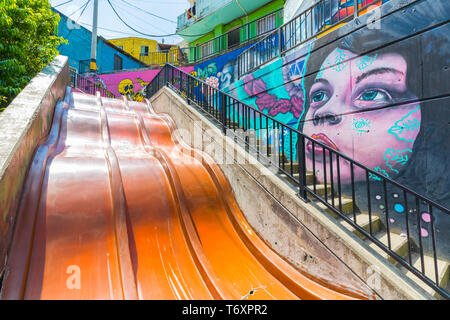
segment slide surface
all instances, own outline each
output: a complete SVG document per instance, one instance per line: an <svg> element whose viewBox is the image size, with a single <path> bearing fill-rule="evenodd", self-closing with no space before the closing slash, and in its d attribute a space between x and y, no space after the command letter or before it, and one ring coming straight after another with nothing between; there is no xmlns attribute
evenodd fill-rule
<svg viewBox="0 0 450 320"><path fill-rule="evenodd" d="M164 115L156 114L148 101L140 103L96 97L68 91L65 100L57 103L50 135L37 148L25 183L1 293L3 299L348 299L371 298L362 293L351 292L343 288L333 288L298 271L280 257L259 238L248 224L233 197L232 191L224 175L209 157L189 147L179 138L172 120Z"/></svg>

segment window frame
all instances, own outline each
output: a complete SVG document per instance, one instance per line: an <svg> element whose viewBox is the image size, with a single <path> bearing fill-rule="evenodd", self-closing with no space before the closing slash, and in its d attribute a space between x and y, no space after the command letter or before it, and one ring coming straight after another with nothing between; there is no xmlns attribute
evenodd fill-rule
<svg viewBox="0 0 450 320"><path fill-rule="evenodd" d="M257 21L257 36L262 35L272 30L276 29L277 21L277 16L276 18L277 11L273 13L268 15L262 18Z"/></svg>
<svg viewBox="0 0 450 320"><path fill-rule="evenodd" d="M117 54L114 54L114 71L121 70L123 70L123 58ZM119 66L120 64L120 68Z"/></svg>

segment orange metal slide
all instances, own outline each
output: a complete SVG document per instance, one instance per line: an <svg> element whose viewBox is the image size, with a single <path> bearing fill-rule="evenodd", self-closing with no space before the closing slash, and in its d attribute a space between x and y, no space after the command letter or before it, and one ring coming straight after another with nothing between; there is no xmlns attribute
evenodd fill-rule
<svg viewBox="0 0 450 320"><path fill-rule="evenodd" d="M68 89L65 100L57 104L50 134L39 146L32 162L24 188L2 289L2 299L316 299L348 299L371 298L364 294L330 286L299 272L280 257L257 236L248 224L234 199L230 186L217 165L208 157L184 144L177 134L173 122L166 116L155 114L149 102L141 103L101 98L72 92Z"/></svg>

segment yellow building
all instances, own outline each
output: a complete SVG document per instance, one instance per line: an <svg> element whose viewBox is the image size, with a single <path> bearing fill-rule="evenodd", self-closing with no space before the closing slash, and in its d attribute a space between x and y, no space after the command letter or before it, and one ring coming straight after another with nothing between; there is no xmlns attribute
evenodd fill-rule
<svg viewBox="0 0 450 320"><path fill-rule="evenodd" d="M148 55L149 52L157 52L157 45L158 45L156 40L142 38L136 37L125 37L127 38L110 39L109 41L134 57L138 59L146 54Z"/></svg>
<svg viewBox="0 0 450 320"><path fill-rule="evenodd" d="M145 63L149 65L156 65L160 66L165 64L167 62L174 64L177 64L178 60L179 51L177 46L170 45L166 44L160 44L155 40L136 37L125 37L127 38L110 39L109 41L134 57Z"/></svg>

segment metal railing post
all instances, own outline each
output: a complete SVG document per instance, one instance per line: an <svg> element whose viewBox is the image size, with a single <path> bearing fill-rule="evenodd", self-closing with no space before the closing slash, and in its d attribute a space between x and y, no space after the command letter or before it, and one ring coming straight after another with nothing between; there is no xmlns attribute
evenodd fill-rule
<svg viewBox="0 0 450 320"><path fill-rule="evenodd" d="M299 169L299 195L305 202L309 202L308 197L307 199L306 182L306 164L305 143L305 138L304 136L300 136L298 155Z"/></svg>
<svg viewBox="0 0 450 320"><path fill-rule="evenodd" d="M218 126L222 126L223 133L226 134L227 128L233 122L234 130L237 122L238 128L247 131L252 127L252 118L256 121L258 115L260 122L260 129L265 128L261 125L265 122L267 148L265 152L257 149L257 154L271 157L270 152L277 159L276 153L280 151L280 141L279 134L281 134L281 152L277 161L272 162L278 169L298 190L298 196L305 201L317 200L329 210L339 216L393 259L444 298L450 299L450 294L446 289L439 286L438 254L437 249L439 238L435 238L433 220L438 211L450 216L450 210L389 178L384 176L328 146L305 135L301 132L287 125L249 105L232 97L226 93L207 84L170 64L166 64L160 72L149 85L153 95L160 86L180 83L180 90L172 89L179 94L182 89L186 89L186 94L180 95L186 100L191 97L194 106L202 109L214 118ZM409 208L407 196L416 198L415 210L419 212L424 203L431 218L431 233L433 244L433 255L436 281L431 280L425 272L424 257L426 246L419 237L418 249L420 250L421 267L414 267L411 257L410 231L408 222ZM389 216L387 199L388 187L402 189L404 196L404 205L406 213L406 236L408 240L408 250L409 261L399 255L392 247L390 236ZM366 181L377 180L382 182L384 198L384 215L386 222L386 230L388 237L388 244L381 242L374 234L372 223L373 209L371 205L371 187L368 183L365 196L363 190L358 190L358 180L354 174L362 169L366 171ZM341 200L341 174L340 165L343 161L350 164L350 182L353 219L349 218L343 210ZM367 205L369 217L369 230L365 229L356 219L356 211L364 208L359 207L360 203L364 203L364 199L368 200ZM339 199L339 208L335 206L334 169L334 159L336 159L336 169ZM93 89L92 84L86 79L80 77L76 80L87 90ZM289 133L290 157L286 159L285 142L285 129ZM306 157L312 173L313 182L308 186ZM245 141L244 148L249 151L252 147L248 140L249 134L244 132ZM327 153L329 157L329 170L328 174L331 194L327 191ZM421 222L419 213L416 217L417 232L420 237ZM315 188L323 181L324 190L322 194ZM298 163L298 169L293 169L295 158ZM285 166L290 159L290 168L288 172ZM323 178L316 177L319 171L323 172ZM281 133L269 134L269 130L276 133L281 127ZM294 134L298 137L295 142L291 141ZM316 163L324 167L317 170ZM293 155L293 148L297 149L296 156ZM237 120L234 114L237 105ZM174 79L176 74L180 75L178 80ZM169 72L169 68L173 69L170 76ZM320 157L315 157L317 151ZM331 196L331 203L327 200ZM183 78L188 81L183 83ZM162 83L163 77L166 82Z"/></svg>
<svg viewBox="0 0 450 320"><path fill-rule="evenodd" d="M226 96L219 91L218 90L218 94L222 95L221 96L221 103L222 119L222 123L223 133L226 134L226 114Z"/></svg>
<svg viewBox="0 0 450 320"><path fill-rule="evenodd" d="M282 29L281 26L278 30L278 55L280 56L283 50L282 49Z"/></svg>

